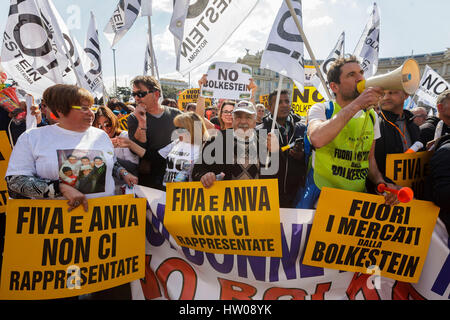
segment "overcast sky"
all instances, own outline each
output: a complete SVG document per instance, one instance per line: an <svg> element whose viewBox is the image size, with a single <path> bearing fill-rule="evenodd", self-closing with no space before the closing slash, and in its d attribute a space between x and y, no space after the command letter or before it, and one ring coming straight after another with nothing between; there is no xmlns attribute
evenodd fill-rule
<svg viewBox="0 0 450 320"><path fill-rule="evenodd" d="M446 0L377 0L381 21L380 48L380 58L445 51L450 45L450 26L449 22L450 2ZM352 53L367 22L374 0L303 0L303 16L304 30L317 59L322 59L327 56L342 31L346 32L346 53ZM209 64L215 61L225 61L234 62L245 54L247 49L253 54L264 48L274 20L283 0L259 0L257 6L226 43L209 61L191 72L191 84L195 86L200 75L206 72ZM84 45L91 10L96 17L100 37L104 78L107 86L111 85L114 78L113 59L112 50L102 32L119 0L53 0L56 7L79 42ZM153 0L152 32L160 76L188 81L187 75L184 79L175 69L175 57L173 39L168 27L172 12L172 0ZM129 81L136 75L142 74L146 41L147 23L146 17L139 17L131 29L116 46L116 62L119 87L129 85ZM9 0L0 0L0 27L4 30L9 9ZM306 58L310 57L304 49Z"/></svg>

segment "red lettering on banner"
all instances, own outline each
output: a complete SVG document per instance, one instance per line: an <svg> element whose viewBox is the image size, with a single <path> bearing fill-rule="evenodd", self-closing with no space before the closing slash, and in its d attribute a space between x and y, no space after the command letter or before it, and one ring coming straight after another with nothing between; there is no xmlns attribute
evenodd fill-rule
<svg viewBox="0 0 450 320"><path fill-rule="evenodd" d="M373 275L355 273L353 278L347 289L346 294L350 300L355 300L357 294L361 291L363 295L365 300L380 300L380 296L375 288L371 289L367 287L367 280Z"/></svg>
<svg viewBox="0 0 450 320"><path fill-rule="evenodd" d="M329 283L325 283L317 284L315 293L311 296L311 300L324 300L324 294L330 290L331 286L331 282L327 282Z"/></svg>
<svg viewBox="0 0 450 320"><path fill-rule="evenodd" d="M167 282L169 277L172 273L177 271L181 273L183 278L183 282L181 286L181 293L179 299L182 300L194 300L197 284L197 276L194 269L185 261L181 259L177 258L169 258L160 265L156 271L156 275L160 282L162 283L165 297L169 299L167 288Z"/></svg>
<svg viewBox="0 0 450 320"><path fill-rule="evenodd" d="M409 283L402 282L397 280L393 287L392 292L392 300L425 300L425 298L417 292L413 286Z"/></svg>
<svg viewBox="0 0 450 320"><path fill-rule="evenodd" d="M141 283L142 290L145 298L149 300L161 297L161 293L157 279L155 274L151 268L150 265L151 260L151 256L150 255L146 255L145 262L145 279L141 279L140 283Z"/></svg>
<svg viewBox="0 0 450 320"><path fill-rule="evenodd" d="M263 299L264 300L278 300L280 297L285 296L290 296L293 298L290 300L305 300L305 296L308 295L306 291L302 289L296 289L284 288L272 287L274 288L269 288L265 293Z"/></svg>
<svg viewBox="0 0 450 320"><path fill-rule="evenodd" d="M252 300L251 298L255 295L257 291L255 287L244 283L218 278L221 288L220 300Z"/></svg>

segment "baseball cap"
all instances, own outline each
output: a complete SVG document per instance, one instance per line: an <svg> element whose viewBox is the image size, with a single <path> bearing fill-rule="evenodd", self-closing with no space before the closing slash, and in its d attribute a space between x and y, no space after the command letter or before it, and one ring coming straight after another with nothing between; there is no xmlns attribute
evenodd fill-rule
<svg viewBox="0 0 450 320"><path fill-rule="evenodd" d="M256 110L255 106L251 102L243 100L243 101L238 102L235 106L233 110L233 113L240 112L244 112L250 114L256 114Z"/></svg>
<svg viewBox="0 0 450 320"><path fill-rule="evenodd" d="M439 95L437 99L437 104L441 104L448 96L449 94L450 96L450 89L448 89L446 90Z"/></svg>

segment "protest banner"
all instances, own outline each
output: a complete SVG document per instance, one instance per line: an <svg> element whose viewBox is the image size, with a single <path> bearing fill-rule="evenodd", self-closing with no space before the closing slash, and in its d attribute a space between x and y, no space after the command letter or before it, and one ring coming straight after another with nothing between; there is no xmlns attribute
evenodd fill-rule
<svg viewBox="0 0 450 320"><path fill-rule="evenodd" d="M146 197L148 201L147 213L146 252L146 278L132 282L132 299L154 299L233 300L273 300L282 299L305 300L416 300L421 299L444 300L450 299L450 280L447 276L450 272L450 252L447 233L444 224L439 220L435 227L422 275L418 283L414 284L397 281L374 274L357 274L325 268L313 267L304 264L305 245L308 242L315 210L287 209L281 208L279 212L281 225L282 250L283 254L282 258L272 257L256 257L202 252L178 245L166 228L165 216L166 194L159 190L138 186L134 189L139 197Z"/></svg>
<svg viewBox="0 0 450 320"><path fill-rule="evenodd" d="M194 88L190 89L187 89L181 92L179 95L177 100L178 104L178 108L181 110L185 110L187 104L190 103L197 103L198 98L200 93L200 89L198 88ZM205 107L211 106L211 99L205 99Z"/></svg>
<svg viewBox="0 0 450 320"><path fill-rule="evenodd" d="M7 202L9 197L8 194L6 182L4 178L8 167L9 159L12 151L11 147L6 131L0 131L0 178L1 176L0 183L0 215L5 213L6 209Z"/></svg>
<svg viewBox="0 0 450 320"><path fill-rule="evenodd" d="M315 104L322 102L325 100L316 88L312 87L305 87L303 93L299 89L294 83L294 89L292 95L292 102L291 100L292 109L295 113L301 116L306 117L310 108Z"/></svg>
<svg viewBox="0 0 450 320"><path fill-rule="evenodd" d="M262 180L218 181L210 188L204 188L200 182L167 184L167 204L164 223L179 245L202 251L230 254L240 254L254 256L281 256L281 243L279 209L278 188L277 179L266 179Z"/></svg>
<svg viewBox="0 0 450 320"><path fill-rule="evenodd" d="M324 187L319 198L318 205L305 255L304 263L311 266L331 268L341 270L365 273L371 273L375 270L382 276L401 281L414 283L418 282L426 258L431 237L440 209L430 202L414 200L406 204L401 204L394 206L385 205L385 197Z"/></svg>
<svg viewBox="0 0 450 320"><path fill-rule="evenodd" d="M395 184L405 187L410 187L414 192L415 198L424 199L425 185L425 181L428 174L429 168L428 168L433 152L417 152L414 153L388 154L386 158L386 177L394 181Z"/></svg>
<svg viewBox="0 0 450 320"><path fill-rule="evenodd" d="M67 200L8 200L7 217L0 290L0 299L20 299L27 300L64 298L103 290L131 282L144 276L145 230L145 213L146 203L145 199L136 199L130 195L88 199L89 212L84 212L81 206L68 213Z"/></svg>
<svg viewBox="0 0 450 320"><path fill-rule="evenodd" d="M252 68L243 64L223 62L215 62L209 66L207 74L207 82L201 87L201 97L218 98L240 100L247 100L251 98L251 90L247 87L250 83L250 79L252 76Z"/></svg>

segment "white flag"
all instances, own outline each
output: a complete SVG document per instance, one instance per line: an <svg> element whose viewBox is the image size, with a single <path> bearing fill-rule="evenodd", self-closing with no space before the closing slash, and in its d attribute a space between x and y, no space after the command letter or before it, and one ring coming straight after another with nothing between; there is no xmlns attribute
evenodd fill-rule
<svg viewBox="0 0 450 320"><path fill-rule="evenodd" d="M8 74L8 78L12 79L13 85L18 87L33 95L35 98L41 97L43 92L46 88L55 84L63 82L62 75L62 70L67 66L61 64L66 56L55 50L55 40L52 34L53 32L45 18L41 14L35 0L28 0L24 1L12 0L10 4L10 8L5 30L3 36L3 42L1 54L1 59L4 70Z"/></svg>
<svg viewBox="0 0 450 320"><path fill-rule="evenodd" d="M172 17L170 29L174 36L176 44L175 46L177 58L177 69L181 74L185 75L190 71L205 62L215 54L222 46L250 13L256 5L259 0L231 1L197 1L190 5L188 0L176 0L174 4L174 12Z"/></svg>
<svg viewBox="0 0 450 320"><path fill-rule="evenodd" d="M444 80L441 76L430 67L426 65L423 75L421 79L419 87L415 94L419 99L419 100L424 102L432 107L436 109L436 105L438 96L450 87L448 82Z"/></svg>
<svg viewBox="0 0 450 320"><path fill-rule="evenodd" d="M345 36L345 32L342 32L338 39L336 44L333 49L328 56L320 66L320 69L324 76L325 81L327 81L327 74L330 67L333 62L339 58L344 55L343 49L344 49ZM327 92L317 74L314 74L311 81L314 87L318 88L317 89L323 97L328 97ZM328 92L331 92L330 88ZM328 87L328 82L327 85Z"/></svg>
<svg viewBox="0 0 450 320"><path fill-rule="evenodd" d="M61 16L60 16L53 3L52 0L37 0L36 2L40 8L42 16L47 20L52 31L54 29L53 38L54 36L57 51L64 54L64 58L61 64L65 63L66 67L63 71L63 83L70 84L76 84L92 92L87 82L86 72L90 69L91 62L90 60L76 39L72 37L68 28Z"/></svg>
<svg viewBox="0 0 450 320"><path fill-rule="evenodd" d="M86 81L89 87L89 90L98 98L102 96L104 88L103 87L102 73L101 52L99 39L96 25L95 16L91 10L91 15L86 38L84 51L90 60L91 62L90 67L86 74Z"/></svg>
<svg viewBox="0 0 450 320"><path fill-rule="evenodd" d="M260 66L261 68L268 69L281 74L294 80L297 86L302 90L305 81L304 62L304 45L303 40L292 17L288 7L284 1L283 1L270 33L267 44L262 56ZM300 0L294 0L292 4L300 22L302 25L302 4Z"/></svg>
<svg viewBox="0 0 450 320"><path fill-rule="evenodd" d="M107 24L104 29L104 34L110 43L112 47L124 36L134 23L139 14L141 6L141 0L120 0L112 16Z"/></svg>
<svg viewBox="0 0 450 320"><path fill-rule="evenodd" d="M147 43L145 55L144 66L144 70L143 74L146 75L150 75L155 76L159 81L159 74L157 66L156 59L154 52L153 47L149 41Z"/></svg>
<svg viewBox="0 0 450 320"><path fill-rule="evenodd" d="M354 55L360 60L362 67L364 71L364 75L366 79L376 74L378 67L379 46L380 24L380 18L378 8L376 3L374 3L373 9L368 22L356 47L354 51Z"/></svg>
<svg viewBox="0 0 450 320"><path fill-rule="evenodd" d="M152 16L152 0L141 0L141 16Z"/></svg>
<svg viewBox="0 0 450 320"><path fill-rule="evenodd" d="M72 64L83 78L83 69L89 61L83 53L78 43L71 38L67 27L55 8L51 0L12 0L11 3L7 26L5 30L2 51L2 60L5 70L13 81L13 85L17 86L37 98L41 97L44 90L57 83L77 84L77 77L72 67ZM72 59L73 63L68 59Z"/></svg>

